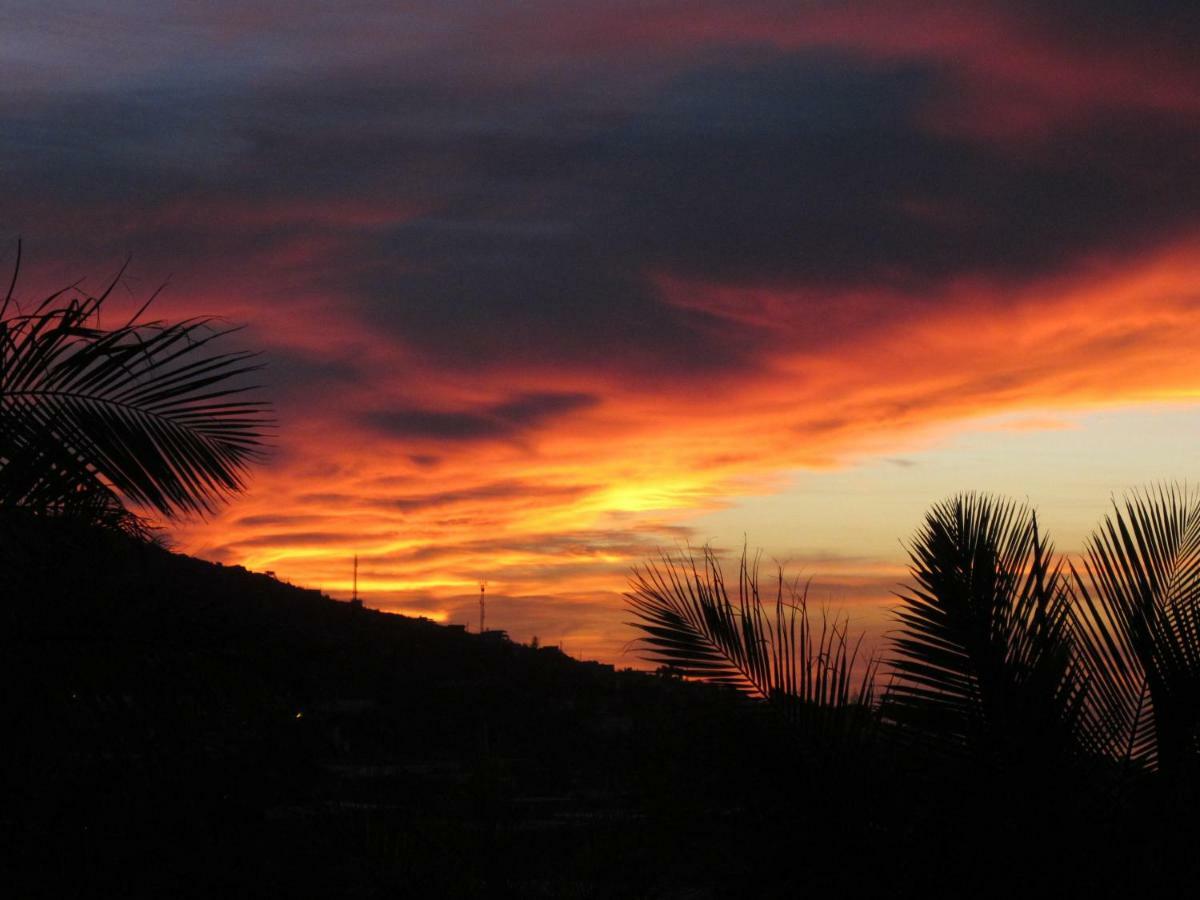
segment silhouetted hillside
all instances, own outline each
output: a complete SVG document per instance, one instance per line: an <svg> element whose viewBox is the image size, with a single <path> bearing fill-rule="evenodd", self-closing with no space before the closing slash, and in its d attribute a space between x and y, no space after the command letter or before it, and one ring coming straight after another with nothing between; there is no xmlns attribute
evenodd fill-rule
<svg viewBox="0 0 1200 900"><path fill-rule="evenodd" d="M675 787L711 802L721 754L737 752L738 734L721 726L741 705L722 691L569 658L554 648L535 649L421 620L364 609L242 569L200 561L114 534L52 521L8 517L2 535L5 721L12 724L3 827L5 843L45 881L47 895L135 886L208 893L250 886L304 892L318 884L333 892L367 895L401 883L466 893L505 886L535 895L643 880L671 883L641 824L657 803L676 816Z"/></svg>

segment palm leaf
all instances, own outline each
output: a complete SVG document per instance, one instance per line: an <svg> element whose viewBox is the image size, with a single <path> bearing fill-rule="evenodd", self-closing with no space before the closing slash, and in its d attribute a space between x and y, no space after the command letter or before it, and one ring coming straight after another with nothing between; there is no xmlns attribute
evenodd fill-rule
<svg viewBox="0 0 1200 900"><path fill-rule="evenodd" d="M873 659L859 659L862 639L850 640L847 620L822 616L820 626L815 628L808 609L807 588L786 582L781 568L774 580L774 600L765 599L760 584L757 558L751 560L744 549L740 560L735 591L732 595L716 552L706 547L700 557L665 554L632 572L626 601L637 620L628 624L643 632L637 648L645 660L666 666L684 676L734 688L749 698L769 703L791 721L830 733L853 724L853 714L870 710L875 670Z"/></svg>
<svg viewBox="0 0 1200 900"><path fill-rule="evenodd" d="M1024 507L984 495L964 494L933 506L910 548L912 584L898 594L898 632L891 642L890 667L894 676L883 701L886 718L910 733L957 753L1029 759L1037 753L1068 754L1086 737L1081 712L1085 692L1081 671L1072 656L1073 639L1070 602L1060 562L1054 562L1052 545L1039 533L1036 516Z"/></svg>
<svg viewBox="0 0 1200 900"><path fill-rule="evenodd" d="M94 326L116 280L100 296L73 296L63 291L48 298L29 313L13 312L11 289L2 308L0 323L0 506L42 512L82 512L136 507L165 516L208 512L242 488L249 466L263 456L265 431L272 425L268 403L255 398L246 377L260 368L248 352L213 353L210 346L232 330L216 328L212 319L195 318L174 324L138 321L145 308L123 325L107 330Z"/></svg>
<svg viewBox="0 0 1200 900"><path fill-rule="evenodd" d="M1130 493L1104 520L1089 539L1081 570L1074 571L1080 651L1095 687L1090 708L1097 730L1113 755L1130 764L1176 772L1196 761L1200 705L1200 494L1170 485Z"/></svg>

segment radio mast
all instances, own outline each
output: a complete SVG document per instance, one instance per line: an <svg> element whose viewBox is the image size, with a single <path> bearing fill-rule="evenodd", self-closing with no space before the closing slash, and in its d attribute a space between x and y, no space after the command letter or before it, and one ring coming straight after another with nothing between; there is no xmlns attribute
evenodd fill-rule
<svg viewBox="0 0 1200 900"><path fill-rule="evenodd" d="M480 608L480 623L479 630L481 635L485 632L485 595L486 581L480 580L479 584L480 592L479 606Z"/></svg>

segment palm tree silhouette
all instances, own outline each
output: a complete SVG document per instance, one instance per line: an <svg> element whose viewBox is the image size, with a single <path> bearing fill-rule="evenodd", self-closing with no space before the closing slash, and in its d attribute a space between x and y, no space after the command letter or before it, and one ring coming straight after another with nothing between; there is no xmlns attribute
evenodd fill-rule
<svg viewBox="0 0 1200 900"><path fill-rule="evenodd" d="M1033 511L1012 501L980 494L962 494L932 506L910 547L911 583L898 591L897 628L879 665L891 677L877 707L888 738L941 760L969 761L1035 781L1063 771L1062 764L1119 761L1126 772L1157 771L1195 787L1200 761L1200 491L1163 486L1131 492L1091 535L1079 567L1057 558ZM810 623L805 591L787 591L780 575L773 603L760 592L757 564L743 552L736 589L730 592L716 554L707 547L701 559L664 555L633 572L626 597L643 637L637 642L642 656L683 676L723 684L782 709L793 719L806 710L870 705L872 687L864 682L854 691L850 676L857 654L843 619L816 631Z"/></svg>
<svg viewBox="0 0 1200 900"><path fill-rule="evenodd" d="M1160 769L1174 778L1193 771L1200 754L1200 494L1171 485L1131 492L1102 522L1089 539L1081 569L1073 571L1081 654L1094 687L1091 702L1110 755L1137 768Z"/></svg>
<svg viewBox="0 0 1200 900"><path fill-rule="evenodd" d="M885 718L926 743L926 747L1010 766L1065 757L1092 743L1084 712L1085 683L1075 657L1071 600L1061 561L1055 561L1053 547L1039 530L1035 512L1013 502L984 495L962 494L936 504L929 512L910 549L912 584L897 593L899 628L886 661L894 677L882 701Z"/></svg>
<svg viewBox="0 0 1200 900"><path fill-rule="evenodd" d="M22 312L13 297L20 261L20 246L10 287L0 307L0 510L22 510L35 515L65 514L145 534L143 511L169 518L188 513L207 513L243 487L248 466L263 456L265 431L272 425L269 403L254 398L242 377L260 367L247 352L212 353L210 345L234 329L216 329L211 318L193 318L174 324L140 320L153 298L124 324L103 330L98 324L100 311L124 272L124 268L98 297L60 290L28 312Z"/></svg>

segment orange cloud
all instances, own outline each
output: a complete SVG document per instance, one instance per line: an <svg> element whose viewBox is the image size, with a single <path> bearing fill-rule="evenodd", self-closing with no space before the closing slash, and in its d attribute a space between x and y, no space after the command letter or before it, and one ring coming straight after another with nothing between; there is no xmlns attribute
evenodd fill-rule
<svg viewBox="0 0 1200 900"><path fill-rule="evenodd" d="M699 390L684 383L643 396L634 385L595 385L599 402L556 410L517 439L505 431L419 440L428 458L415 459L412 442L329 410L288 437L287 458L260 474L249 496L218 518L178 532L181 547L204 556L236 561L345 596L350 591L350 555L360 556L360 589L372 605L399 606L464 621L480 578L497 597L543 597L540 631L571 633L575 651L612 657L627 638L618 596L630 566L688 538L687 519L737 496L771 490L777 476L792 468L834 465L858 456L893 453L974 420L1026 410L1073 410L1200 397L1200 377L1191 352L1200 340L1200 244L1187 241L1124 266L1095 264L1018 288L969 281L948 285L937 301L871 326L870 310L894 307L894 296L850 294L846 301L866 324L860 334L823 346L819 321L789 311L804 305L779 288L703 284L663 275L658 282L670 302L762 329L763 367ZM810 567L820 584L858 585L883 598L896 563L823 560ZM609 598L603 614L591 606L586 626L572 632L572 597Z"/></svg>

